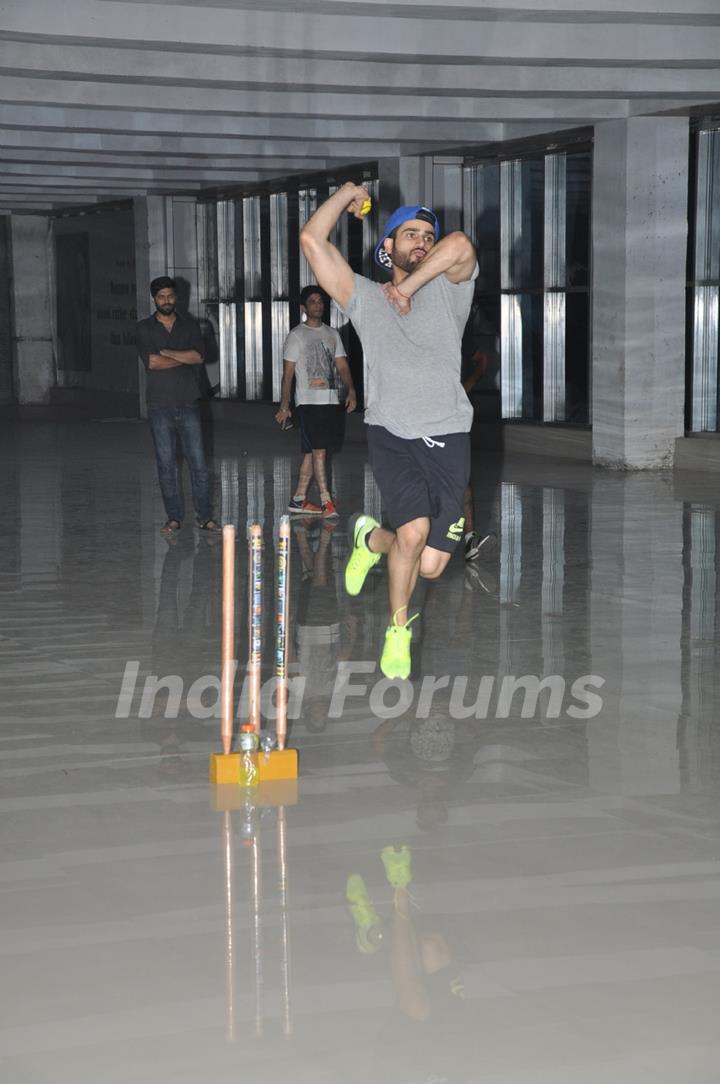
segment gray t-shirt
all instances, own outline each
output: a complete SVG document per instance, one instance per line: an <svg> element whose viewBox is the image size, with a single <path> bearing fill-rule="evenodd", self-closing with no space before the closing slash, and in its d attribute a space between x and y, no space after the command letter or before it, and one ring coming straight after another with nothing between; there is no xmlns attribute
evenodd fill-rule
<svg viewBox="0 0 720 1084"><path fill-rule="evenodd" d="M461 383L461 346L463 331L473 298L477 265L471 280L453 285L444 274L428 282L413 296L410 314L403 316L383 297L382 286L356 274L353 293L345 311L353 323L362 343L366 366L365 423L384 427L399 438L408 439L470 431L474 411Z"/></svg>
<svg viewBox="0 0 720 1084"><path fill-rule="evenodd" d="M317 328L301 324L293 328L286 337L282 357L295 363L295 402L301 405L337 405L339 401L338 378L334 359L345 356L346 352L339 334L335 329L323 324Z"/></svg>

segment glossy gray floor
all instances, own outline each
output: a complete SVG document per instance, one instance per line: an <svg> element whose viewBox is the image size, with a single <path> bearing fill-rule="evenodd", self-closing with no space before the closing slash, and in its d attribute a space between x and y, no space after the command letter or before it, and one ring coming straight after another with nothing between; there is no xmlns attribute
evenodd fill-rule
<svg viewBox="0 0 720 1084"><path fill-rule="evenodd" d="M91 424L5 424L0 438L2 515L0 526L0 671L2 675L0 1079L6 1084L197 1084L208 1081L546 1084L697 1084L720 1080L717 1012L720 992L720 755L717 678L718 588L717 478L611 474L552 462L475 463L478 516L496 529L499 549L468 568L457 554L443 580L417 593L415 667L409 692L386 687L372 671L386 620L383 572L374 573L359 600L341 591L346 515L360 505L379 510L360 446L349 446L334 466L340 524L296 524L293 542L293 674L307 679L290 736L302 759L298 804L217 813L207 784L208 754L219 748L215 700L219 630L220 549L186 526L172 546L158 534L162 513L147 432L141 422ZM214 465L218 514L239 524L260 517L268 538L290 495L296 449L279 436L262 453L231 430L216 438ZM405 845L412 882L396 892L387 880L380 852ZM354 892L368 891L353 917L344 900L350 875ZM245 554L238 564L243 603Z"/></svg>

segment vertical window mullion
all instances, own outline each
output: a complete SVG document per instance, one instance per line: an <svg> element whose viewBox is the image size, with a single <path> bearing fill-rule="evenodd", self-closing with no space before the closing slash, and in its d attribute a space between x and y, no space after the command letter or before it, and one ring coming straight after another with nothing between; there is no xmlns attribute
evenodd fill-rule
<svg viewBox="0 0 720 1084"><path fill-rule="evenodd" d="M263 372L262 341L262 306L260 196L243 198L243 243L245 291L245 317L244 324L245 336L246 382L245 396L247 400L256 400L261 396Z"/></svg>
<svg viewBox="0 0 720 1084"><path fill-rule="evenodd" d="M237 347L236 324L235 279L235 205L233 200L222 200L217 203L216 213L217 217L218 285L219 303L218 313L219 333L219 361L221 396L225 398L235 398L237 394Z"/></svg>
<svg viewBox="0 0 720 1084"><path fill-rule="evenodd" d="M514 276L515 257L521 243L522 205L522 163L518 161L501 162L500 202L501 206L501 341L501 412L503 418L522 417L523 372L522 365L522 320L518 294L505 293L515 285Z"/></svg>
<svg viewBox="0 0 720 1084"><path fill-rule="evenodd" d="M272 386L273 400L278 403L280 398L283 364L283 346L289 330L288 235L288 220L287 193L273 193L270 198L271 287L272 337Z"/></svg>
<svg viewBox="0 0 720 1084"><path fill-rule="evenodd" d="M565 391L566 382L565 345L566 228L566 153L545 155L544 224L544 309L543 390L543 420L547 422L564 421L566 416Z"/></svg>

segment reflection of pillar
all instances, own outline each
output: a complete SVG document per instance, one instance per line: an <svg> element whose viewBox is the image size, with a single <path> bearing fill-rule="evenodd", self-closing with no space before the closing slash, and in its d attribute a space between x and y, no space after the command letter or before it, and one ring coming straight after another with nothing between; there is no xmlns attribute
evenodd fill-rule
<svg viewBox="0 0 720 1084"><path fill-rule="evenodd" d="M287 853L287 827L285 807L279 806L277 816L277 838L278 872L281 909L282 937L282 991L283 1013L283 1031L286 1038L290 1037L293 1031L291 1007L290 968L290 938L288 918L287 875L288 858Z"/></svg>
<svg viewBox="0 0 720 1084"><path fill-rule="evenodd" d="M265 474L262 460L254 457L246 460L246 512L247 522L265 523Z"/></svg>
<svg viewBox="0 0 720 1084"><path fill-rule="evenodd" d="M62 558L63 524L62 491L62 466L53 432L42 428L37 431L32 427L21 429L17 460L18 490L19 503L17 513L22 583L57 582Z"/></svg>
<svg viewBox="0 0 720 1084"><path fill-rule="evenodd" d="M234 1041L236 1036L235 1031L235 956L234 933L234 896L232 823L230 811L225 811L223 827L223 847L225 878L225 916L226 938L226 1037L228 1041Z"/></svg>
<svg viewBox="0 0 720 1084"><path fill-rule="evenodd" d="M543 488L542 554L542 615L541 620L543 653L545 674L564 674L565 655L562 618L565 575L565 490L553 488Z"/></svg>
<svg viewBox="0 0 720 1084"><path fill-rule="evenodd" d="M503 482L501 485L500 498L499 533L500 549L500 602L504 604L515 602L520 586L522 571L522 502L519 488L516 484Z"/></svg>
<svg viewBox="0 0 720 1084"><path fill-rule="evenodd" d="M690 506L686 514L687 531L684 557L685 573L685 599L684 630L681 642L683 665L682 709L678 722L678 742L683 789L712 786L717 768L717 726L716 711L718 682L716 630L718 626L717 569L718 554L717 537L717 513L715 509L702 506Z"/></svg>
<svg viewBox="0 0 720 1084"><path fill-rule="evenodd" d="M239 524L239 474L238 463L236 459L223 457L220 466L220 484L221 520L223 524Z"/></svg>
<svg viewBox="0 0 720 1084"><path fill-rule="evenodd" d="M682 631L682 507L672 499L669 480L653 473L612 477L604 475L593 478L593 509L590 542L590 601L588 618L592 673L606 679L599 691L604 708L587 724L591 787L606 793L628 795L676 793L679 787L676 724L681 702L681 661L678 649Z"/></svg>
<svg viewBox="0 0 720 1084"><path fill-rule="evenodd" d="M273 475L273 497L275 529L280 518L286 514L289 501L292 495L292 467L295 460L286 455L273 457L272 465ZM293 452L295 449L295 441L293 440Z"/></svg>
<svg viewBox="0 0 720 1084"><path fill-rule="evenodd" d="M44 216L14 214L10 217L12 266L12 285L15 391L19 404L47 403L56 381L52 326L55 300L50 275L52 256L51 220Z"/></svg>
<svg viewBox="0 0 720 1084"><path fill-rule="evenodd" d="M382 501L379 489L376 483L369 464L366 463L364 473L364 489L363 510L368 514L380 521L382 520Z"/></svg>
<svg viewBox="0 0 720 1084"><path fill-rule="evenodd" d="M262 860L259 833L256 831L252 839L252 881L253 903L253 950L255 993L255 1030L258 1037L263 1035L263 955L262 932Z"/></svg>

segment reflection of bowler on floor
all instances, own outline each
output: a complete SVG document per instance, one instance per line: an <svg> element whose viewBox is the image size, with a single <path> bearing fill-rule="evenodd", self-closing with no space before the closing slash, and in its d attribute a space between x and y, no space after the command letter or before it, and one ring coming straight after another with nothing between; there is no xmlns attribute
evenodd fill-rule
<svg viewBox="0 0 720 1084"><path fill-rule="evenodd" d="M321 284L352 321L363 345L367 376L366 391L369 459L393 531L382 527L369 515L359 515L352 523L352 551L346 570L346 588L351 595L359 594L368 573L384 553L388 558L390 615L380 667L387 678L408 678L411 668L411 632L408 608L418 575L433 580L442 574L463 532L463 498L469 475L472 408L461 383L461 338L471 304L477 264L474 247L466 235L456 231L439 240L439 224L433 210L418 205L398 208L390 217L374 254L377 263L392 273L392 281L382 286L354 273L338 249L329 240L329 235L346 210L360 219L369 198L366 188L347 182L316 211L300 233L303 252Z"/></svg>
<svg viewBox="0 0 720 1084"><path fill-rule="evenodd" d="M295 377L295 417L300 429L302 459L296 491L288 506L291 513L312 514L335 517L337 513L329 488L326 453L339 450L343 441L345 412L354 411L356 404L355 391L343 344L337 331L324 323L325 298L318 286L308 285L302 291L299 299L307 320L291 330L284 345L284 365L280 405L275 418L281 425L290 418L290 398L292 383ZM320 506L312 504L307 497L308 487L314 475L319 492ZM338 385L338 377L345 389L345 405L341 403Z"/></svg>

